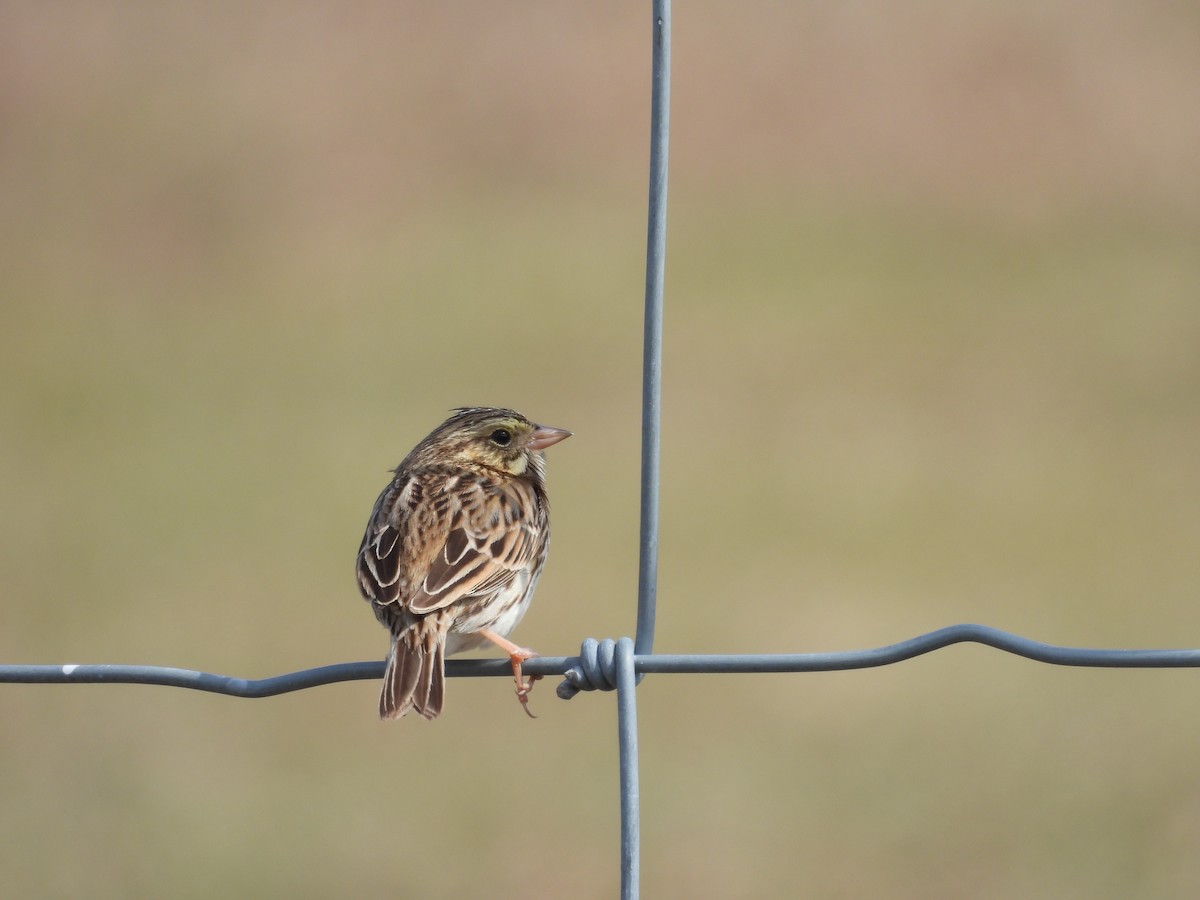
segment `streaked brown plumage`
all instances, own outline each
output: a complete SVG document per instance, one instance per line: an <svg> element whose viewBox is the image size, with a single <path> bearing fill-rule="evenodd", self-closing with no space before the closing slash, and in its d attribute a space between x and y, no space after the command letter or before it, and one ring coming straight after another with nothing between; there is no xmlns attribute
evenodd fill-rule
<svg viewBox="0 0 1200 900"><path fill-rule="evenodd" d="M375 504L357 558L359 588L393 638L378 709L382 719L399 718L411 709L431 720L444 708L444 656L492 642L506 651L512 663L518 696L527 712L527 697L533 682L522 679L520 663L535 654L504 640L525 613L548 554L549 508L545 490L543 449L570 436L569 431L538 425L510 409L461 408L410 451Z"/></svg>

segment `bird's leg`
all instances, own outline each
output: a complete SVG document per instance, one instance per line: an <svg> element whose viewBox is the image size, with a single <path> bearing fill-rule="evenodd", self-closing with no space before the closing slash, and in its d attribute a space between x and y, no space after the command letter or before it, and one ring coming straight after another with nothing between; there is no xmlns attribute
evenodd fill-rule
<svg viewBox="0 0 1200 900"><path fill-rule="evenodd" d="M522 664L525 660L538 656L536 652L530 649L521 647L501 636L487 629L482 629L478 633L483 637L495 644L508 654L516 685L516 694L525 712L532 718L537 718L530 710L528 704L528 697L535 681L541 679L542 675L530 675L527 680L523 677Z"/></svg>

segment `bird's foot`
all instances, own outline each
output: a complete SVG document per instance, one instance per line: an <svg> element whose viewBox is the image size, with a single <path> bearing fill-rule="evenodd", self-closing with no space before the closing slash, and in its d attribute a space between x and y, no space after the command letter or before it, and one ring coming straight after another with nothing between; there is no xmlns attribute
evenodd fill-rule
<svg viewBox="0 0 1200 900"><path fill-rule="evenodd" d="M516 694L526 714L531 718L538 718L529 708L528 699L536 681L541 679L543 675L531 675L525 678L522 671L522 665L525 660L538 656L537 652L524 648L518 648L518 652L510 653L510 660L516 684Z"/></svg>
<svg viewBox="0 0 1200 900"><path fill-rule="evenodd" d="M527 715L532 718L538 718L529 708L528 699L535 682L544 676L538 675L523 676L522 667L523 662L540 655L530 649L521 647L503 637L485 629L479 632L484 637L502 649L508 654L516 686L516 694L518 699Z"/></svg>

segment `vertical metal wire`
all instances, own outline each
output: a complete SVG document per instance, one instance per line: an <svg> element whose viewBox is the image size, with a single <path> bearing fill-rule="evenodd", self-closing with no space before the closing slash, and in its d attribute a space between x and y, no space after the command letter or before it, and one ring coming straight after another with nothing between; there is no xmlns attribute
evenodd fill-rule
<svg viewBox="0 0 1200 900"><path fill-rule="evenodd" d="M636 649L639 654L651 654L654 636L657 576L660 462L662 320L665 256L668 168L671 19L671 0L654 0L650 170L644 331L641 495L638 602Z"/></svg>
<svg viewBox="0 0 1200 900"><path fill-rule="evenodd" d="M640 854L640 829L638 767L638 730L636 704L635 646L632 640L624 636L617 644L614 658L617 690L618 729L621 804L621 900L637 900L639 892Z"/></svg>
<svg viewBox="0 0 1200 900"><path fill-rule="evenodd" d="M617 644L614 661L617 687L621 806L621 900L637 900L639 895L640 863L640 801L638 774L635 655L652 653L655 622L658 554L663 296L664 291L669 134L671 0L653 0L651 132L644 326L641 484L638 602L636 642L624 637Z"/></svg>

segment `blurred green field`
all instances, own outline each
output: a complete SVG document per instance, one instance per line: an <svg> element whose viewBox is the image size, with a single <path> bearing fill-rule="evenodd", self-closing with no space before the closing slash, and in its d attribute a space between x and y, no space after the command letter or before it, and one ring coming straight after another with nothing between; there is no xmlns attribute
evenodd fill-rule
<svg viewBox="0 0 1200 900"><path fill-rule="evenodd" d="M340 4L174 5L114 3L0 6L0 661L159 663L251 677L384 654L386 638L355 590L351 562L386 471L454 405L506 404L577 434L549 454L556 534L550 564L518 639L548 655L574 654L581 639L631 633L635 601L649 21L645 6ZM824 651L884 644L953 622L980 621L1054 643L1113 647L1200 646L1200 119L1200 15L1188 4L948 4L697 3L676 9L658 646L664 652ZM1194 672L1055 670L977 647L958 647L885 670L801 676L656 676L640 687L643 893L646 897L1184 898L1200 893L1200 802ZM374 683L343 684L257 702L139 686L0 686L0 874L12 897L614 897L619 877L615 704L609 695L558 702L545 684L533 694L536 723L521 715L507 681L453 680L442 720L378 723Z"/></svg>

